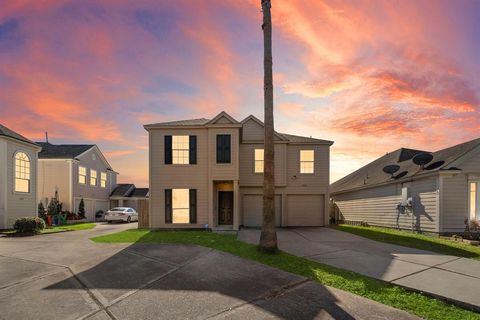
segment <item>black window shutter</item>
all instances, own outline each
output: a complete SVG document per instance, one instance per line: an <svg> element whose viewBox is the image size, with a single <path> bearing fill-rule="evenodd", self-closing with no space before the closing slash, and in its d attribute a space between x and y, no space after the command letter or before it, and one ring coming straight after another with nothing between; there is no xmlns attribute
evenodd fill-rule
<svg viewBox="0 0 480 320"><path fill-rule="evenodd" d="M193 136L193 135L189 137L189 164L197 164L197 136Z"/></svg>
<svg viewBox="0 0 480 320"><path fill-rule="evenodd" d="M165 223L167 224L171 224L172 222L172 189L165 189Z"/></svg>
<svg viewBox="0 0 480 320"><path fill-rule="evenodd" d="M221 135L217 135L217 150L216 155L217 153L217 163L222 163L223 161L223 136Z"/></svg>
<svg viewBox="0 0 480 320"><path fill-rule="evenodd" d="M224 144L224 162L226 163L230 163L231 161L231 136L229 135L225 135L224 138L225 139Z"/></svg>
<svg viewBox="0 0 480 320"><path fill-rule="evenodd" d="M166 135L164 140L164 144L165 164L172 164L172 136L168 135Z"/></svg>
<svg viewBox="0 0 480 320"><path fill-rule="evenodd" d="M192 224L196 224L197 222L197 190L195 189L191 189L189 190L190 212L190 223Z"/></svg>

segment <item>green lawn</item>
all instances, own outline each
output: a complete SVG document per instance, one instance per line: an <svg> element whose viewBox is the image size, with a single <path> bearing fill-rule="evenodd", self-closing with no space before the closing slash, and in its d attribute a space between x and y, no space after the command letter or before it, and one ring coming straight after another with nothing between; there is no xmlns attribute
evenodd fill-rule
<svg viewBox="0 0 480 320"><path fill-rule="evenodd" d="M480 247L476 246L472 246L464 243L442 239L435 236L431 236L412 232L386 228L378 227L368 227L349 225L344 224L334 227L338 230L347 232L374 240L393 244L435 252L443 254L456 256L480 260Z"/></svg>
<svg viewBox="0 0 480 320"><path fill-rule="evenodd" d="M282 252L272 255L260 253L254 245L244 243L236 239L235 235L224 235L201 231L165 231L127 230L118 233L91 238L94 242L113 243L166 243L199 245L222 251L247 259L255 261L292 273L300 275L326 285L347 291L408 312L427 319L480 319L480 315L433 298L417 293L410 292L402 288L378 280L295 256Z"/></svg>
<svg viewBox="0 0 480 320"><path fill-rule="evenodd" d="M97 224L93 223L80 222L80 223L69 224L65 225L48 227L44 229L41 233L44 234L61 232L70 231L86 230L94 228Z"/></svg>

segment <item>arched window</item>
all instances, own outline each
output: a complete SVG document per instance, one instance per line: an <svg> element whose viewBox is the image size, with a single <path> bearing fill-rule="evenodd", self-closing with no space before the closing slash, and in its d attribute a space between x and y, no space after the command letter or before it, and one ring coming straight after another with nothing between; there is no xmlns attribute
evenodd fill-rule
<svg viewBox="0 0 480 320"><path fill-rule="evenodd" d="M15 156L15 191L17 192L30 193L30 161L28 156L23 152L17 152Z"/></svg>

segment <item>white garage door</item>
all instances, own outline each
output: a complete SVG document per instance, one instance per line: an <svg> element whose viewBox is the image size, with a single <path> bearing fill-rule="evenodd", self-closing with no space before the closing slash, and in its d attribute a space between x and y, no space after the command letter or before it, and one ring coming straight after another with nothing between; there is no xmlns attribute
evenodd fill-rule
<svg viewBox="0 0 480 320"><path fill-rule="evenodd" d="M324 195L287 195L287 226L324 226Z"/></svg>
<svg viewBox="0 0 480 320"><path fill-rule="evenodd" d="M109 200L100 200L88 199L84 199L85 211L85 215L88 221L95 221L95 215L97 211L101 210L105 212L108 211L109 204ZM78 214L78 209L81 199L76 197L75 202L74 212Z"/></svg>
<svg viewBox="0 0 480 320"><path fill-rule="evenodd" d="M242 209L243 207L243 225L247 227L261 227L262 223L263 201L263 195L244 195L243 198ZM281 196L276 194L275 199L275 226L281 226Z"/></svg>

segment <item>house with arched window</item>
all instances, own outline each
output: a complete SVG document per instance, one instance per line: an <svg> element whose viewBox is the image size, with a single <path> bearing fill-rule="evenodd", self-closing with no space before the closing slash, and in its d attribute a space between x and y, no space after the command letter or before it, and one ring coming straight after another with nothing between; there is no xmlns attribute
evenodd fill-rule
<svg viewBox="0 0 480 320"><path fill-rule="evenodd" d="M38 152L42 149L39 145L0 124L0 229L4 229L11 228L17 218L28 216L36 217L37 212L37 166Z"/></svg>

